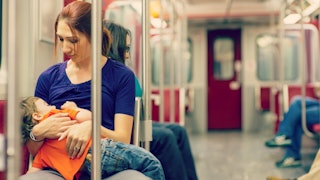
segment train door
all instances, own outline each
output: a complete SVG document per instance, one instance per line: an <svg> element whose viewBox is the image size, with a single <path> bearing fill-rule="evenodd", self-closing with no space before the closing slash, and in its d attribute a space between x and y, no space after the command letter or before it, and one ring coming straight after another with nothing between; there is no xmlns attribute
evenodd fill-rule
<svg viewBox="0 0 320 180"><path fill-rule="evenodd" d="M220 29L218 30L212 30L208 31L208 130L221 129L241 129L241 87L239 82L241 54L241 29Z"/></svg>

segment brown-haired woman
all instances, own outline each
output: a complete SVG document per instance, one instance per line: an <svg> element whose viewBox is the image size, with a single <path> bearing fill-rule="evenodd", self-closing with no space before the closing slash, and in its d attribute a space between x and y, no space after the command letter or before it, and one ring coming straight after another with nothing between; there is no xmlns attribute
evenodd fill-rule
<svg viewBox="0 0 320 180"><path fill-rule="evenodd" d="M36 85L35 96L39 97L50 104L54 105L58 108L66 101L74 101L79 107L90 110L91 108L91 81L92 77L91 44L90 40L91 36L91 4L86 2L78 1L74 1L63 8L56 20L55 26L56 40L55 44L56 49L61 48L63 52L70 60L53 65L46 70L40 75ZM135 98L134 85L134 75L132 71L124 65L120 63L101 55L100 59L101 63L102 85L101 103L102 113L101 119L102 123L101 130L101 137L115 140L114 148L118 148L116 141L129 144L130 140L133 121ZM83 153L87 143L91 136L91 121L87 121L77 124L69 118L67 114L59 113L51 116L41 123L34 126L30 134L30 140L26 143L31 155L35 155L43 143L45 139L53 139L58 138L63 134L67 135L66 149L70 158L79 158ZM102 42L102 52L107 52L110 47L110 35L106 29L103 29ZM161 168L154 171L160 175L155 179L163 179L163 170ZM34 175L30 175L27 177L21 177L21 179L40 179L44 178ZM138 158L129 163L137 163Z"/></svg>

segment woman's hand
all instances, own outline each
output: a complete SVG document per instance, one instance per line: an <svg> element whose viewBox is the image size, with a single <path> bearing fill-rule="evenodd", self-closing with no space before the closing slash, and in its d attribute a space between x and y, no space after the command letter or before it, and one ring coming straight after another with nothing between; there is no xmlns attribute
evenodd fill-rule
<svg viewBox="0 0 320 180"><path fill-rule="evenodd" d="M53 115L49 117L45 120L33 127L32 132L36 139L41 140L47 138L51 139L58 138L60 134L67 130L67 129L78 122L74 121L71 121L69 115L68 117L68 113L59 113ZM36 154L43 143L43 141L37 142L30 140L27 141L27 146L29 151L32 155Z"/></svg>
<svg viewBox="0 0 320 180"><path fill-rule="evenodd" d="M69 128L67 138L66 149L70 158L72 158L72 159L76 157L79 158L83 153L86 147L91 136L92 122L90 121L86 121L84 122L79 124L73 125L73 126Z"/></svg>

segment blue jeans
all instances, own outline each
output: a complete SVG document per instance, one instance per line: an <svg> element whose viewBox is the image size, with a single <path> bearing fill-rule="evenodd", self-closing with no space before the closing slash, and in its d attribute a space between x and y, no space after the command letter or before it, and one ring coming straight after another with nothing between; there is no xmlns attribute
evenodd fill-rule
<svg viewBox="0 0 320 180"><path fill-rule="evenodd" d="M299 159L301 158L300 150L301 148L301 141L303 133L302 124L301 126L301 121L302 107L301 109L302 100L301 96L298 96L293 99L291 104L290 104L288 112L285 113L283 119L280 123L279 125L279 129L277 133L277 135L285 135L291 139L292 141L292 145L286 149L285 157L291 157ZM319 116L320 117L319 111L320 113L320 103L318 100L310 98L307 97L305 103L306 101L306 117L307 127L310 127L309 128L313 125L320 122Z"/></svg>
<svg viewBox="0 0 320 180"><path fill-rule="evenodd" d="M116 142L109 139L101 139L101 174L102 178L105 178L122 171L127 169L131 169L139 171L145 175L155 180L165 180L164 173L160 161L154 156L149 152L143 148L128 144L125 144L120 142ZM87 173L91 174L91 163L87 159L84 163L84 169ZM90 147L89 154L92 150Z"/></svg>
<svg viewBox="0 0 320 180"><path fill-rule="evenodd" d="M175 179L184 180L196 180L198 179L195 166L187 133L184 127L177 124L170 123L166 123L152 122L152 137L153 139L150 144L150 152L156 156L160 161L162 165L165 174L166 180L177 180Z"/></svg>

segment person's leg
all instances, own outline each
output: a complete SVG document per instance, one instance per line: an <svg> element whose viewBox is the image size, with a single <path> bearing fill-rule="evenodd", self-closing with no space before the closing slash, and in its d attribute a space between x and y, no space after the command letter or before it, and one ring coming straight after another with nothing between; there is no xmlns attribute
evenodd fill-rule
<svg viewBox="0 0 320 180"><path fill-rule="evenodd" d="M298 97L295 97L290 105L288 112L285 113L283 119L280 123L279 125L279 129L274 138L265 142L265 145L269 147L287 147L292 146L292 141L296 141L293 143L297 143L293 146L297 145L297 149L299 145L298 139L300 139L301 135L296 133L296 129L301 128L301 124L302 100L301 96L296 96ZM307 110L315 106L318 106L319 102L315 99L310 98L306 98L306 108Z"/></svg>
<svg viewBox="0 0 320 180"><path fill-rule="evenodd" d="M291 138L291 137L294 133L294 128L299 122L301 118L301 97L299 96L293 99L291 104L290 105L288 110L284 115L282 120L279 125L279 129L277 133L277 135L285 135Z"/></svg>
<svg viewBox="0 0 320 180"><path fill-rule="evenodd" d="M287 158L292 158L295 160L299 160L301 159L301 155L300 150L301 152L302 137L304 133L302 127L301 117L300 116L298 123L295 124L293 128L294 133L291 137L292 142L291 146L287 147L285 155L283 159L284 160ZM319 106L319 102L313 99L307 98L306 101L306 115L307 127L311 127L313 125L317 123L319 123L319 121L320 113L319 115L320 110ZM293 163L288 163L287 166L286 166L284 162L280 161L278 163L277 161L277 166L284 167L290 167L300 166L302 162L296 161L297 162L290 161ZM301 108L301 101L299 101L300 104L296 105L300 105L300 109Z"/></svg>
<svg viewBox="0 0 320 180"><path fill-rule="evenodd" d="M284 117L279 126L279 130L277 134L284 134L289 136L290 138L295 132L294 127L296 127L296 125L301 125L301 121L302 103L302 98L303 97L299 96L293 99L291 104L287 113L285 113ZM319 101L315 99L307 97L306 97L305 101L306 107L307 112L309 110L307 109L314 107L318 107L319 105ZM307 115L309 114L307 113L306 113Z"/></svg>
<svg viewBox="0 0 320 180"><path fill-rule="evenodd" d="M49 170L43 170L39 171L31 173L26 174L19 177L19 180L45 180L43 179L48 180L64 180L64 178L57 173L53 171Z"/></svg>
<svg viewBox="0 0 320 180"><path fill-rule="evenodd" d="M165 178L163 170L160 161L156 157L146 150L140 147L129 144L125 144L120 142L116 142L108 139L101 139L101 168L102 172L101 174L103 178L108 177L122 171L127 169L131 169L136 170L151 178L155 180L164 180ZM86 159L85 164L85 169L90 175L91 169L91 162ZM91 148L88 152L91 153Z"/></svg>
<svg viewBox="0 0 320 180"><path fill-rule="evenodd" d="M193 157L190 145L188 136L185 128L177 124L173 124L169 123L171 124L164 124L165 127L171 130L174 134L176 136L178 145L184 162L188 176L188 179L191 180L196 180L198 179L195 166Z"/></svg>
<svg viewBox="0 0 320 180"><path fill-rule="evenodd" d="M175 179L184 180L188 180L187 174L181 153L180 152L177 142L177 139L171 130L164 128L161 124L153 123L152 132L152 137L153 139L150 144L150 149L151 153L157 157L160 161L162 165L165 174L166 180L177 180Z"/></svg>
<svg viewBox="0 0 320 180"><path fill-rule="evenodd" d="M295 129L295 133L291 138L292 142L290 147L289 145L286 149L284 157L279 161L276 162L276 166L279 168L283 168L298 167L302 165L301 162L301 156L300 152L301 144L301 138L303 133L302 130L301 125L299 126L297 125Z"/></svg>

